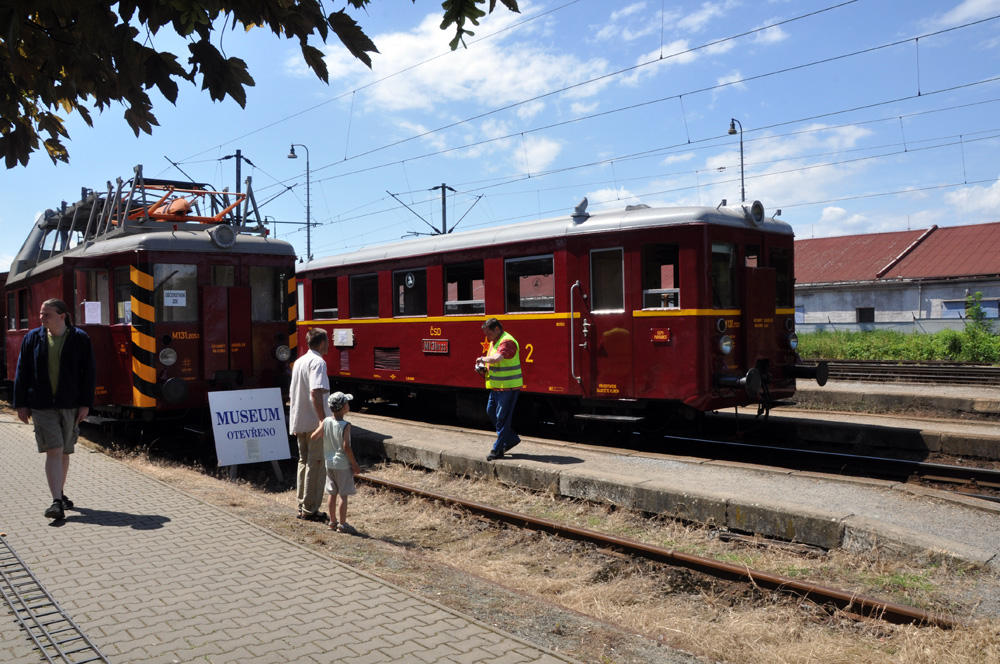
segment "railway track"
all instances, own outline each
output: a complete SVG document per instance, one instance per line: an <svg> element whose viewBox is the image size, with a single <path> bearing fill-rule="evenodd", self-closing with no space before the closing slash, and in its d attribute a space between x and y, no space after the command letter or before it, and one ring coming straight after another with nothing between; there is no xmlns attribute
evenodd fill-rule
<svg viewBox="0 0 1000 664"><path fill-rule="evenodd" d="M933 362L834 360L820 360L812 359L803 362L812 365L822 361L828 362L829 379L848 381L873 382L895 382L925 384L940 384L986 386L1000 386L1000 366L968 363Z"/></svg>
<svg viewBox="0 0 1000 664"><path fill-rule="evenodd" d="M958 626L960 622L952 617L821 585L678 551L552 521L442 494L436 493L362 474L355 476L357 480L371 485L457 507L488 519L516 527L544 532L560 537L586 542L605 549L673 566L690 569L719 578L738 581L775 591L803 597L822 606L834 606L847 613L855 616L881 619L891 623L931 625L948 629Z"/></svg>

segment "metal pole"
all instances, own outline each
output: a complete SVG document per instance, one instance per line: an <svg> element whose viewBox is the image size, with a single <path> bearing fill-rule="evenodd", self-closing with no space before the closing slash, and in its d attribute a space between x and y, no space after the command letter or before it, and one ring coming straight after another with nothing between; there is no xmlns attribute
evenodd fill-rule
<svg viewBox="0 0 1000 664"><path fill-rule="evenodd" d="M739 125L740 147L741 171L740 170L741 180L741 202L745 202L744 166L743 130L740 122L734 118L731 118L731 125L728 133L731 135L736 134L736 130L734 124Z"/></svg>
<svg viewBox="0 0 1000 664"><path fill-rule="evenodd" d="M297 157L293 148L297 146L304 148L307 154L306 161L307 189L307 207L306 214L307 248L306 261L312 261L311 242L311 187L310 164L310 156L308 147L303 144L296 144L292 143L290 148L290 152L288 158L293 159Z"/></svg>

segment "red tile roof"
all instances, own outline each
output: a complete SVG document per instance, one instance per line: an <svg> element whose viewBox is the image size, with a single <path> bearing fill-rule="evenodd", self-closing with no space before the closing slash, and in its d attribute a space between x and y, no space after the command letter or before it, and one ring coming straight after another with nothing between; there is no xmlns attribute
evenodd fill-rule
<svg viewBox="0 0 1000 664"><path fill-rule="evenodd" d="M796 261L796 284L804 284L876 280L881 279L923 279L991 275L1000 275L1000 222L994 223L896 232L801 240L795 241Z"/></svg>

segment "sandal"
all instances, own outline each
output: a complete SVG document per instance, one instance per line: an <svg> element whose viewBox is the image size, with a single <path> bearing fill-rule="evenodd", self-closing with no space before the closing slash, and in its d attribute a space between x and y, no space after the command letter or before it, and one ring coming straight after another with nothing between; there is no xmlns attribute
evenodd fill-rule
<svg viewBox="0 0 1000 664"><path fill-rule="evenodd" d="M333 521L331 521L328 526L328 528L332 531L340 531L339 528L340 528L339 524Z"/></svg>

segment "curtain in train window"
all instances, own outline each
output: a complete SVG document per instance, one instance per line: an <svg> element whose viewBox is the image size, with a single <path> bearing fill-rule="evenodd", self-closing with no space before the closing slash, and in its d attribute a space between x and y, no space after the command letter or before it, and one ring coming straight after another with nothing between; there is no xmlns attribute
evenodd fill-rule
<svg viewBox="0 0 1000 664"><path fill-rule="evenodd" d="M349 284L350 296L350 318L378 318L378 275L374 274L351 276Z"/></svg>
<svg viewBox="0 0 1000 664"><path fill-rule="evenodd" d="M76 269L75 274L76 308L73 318L75 323L79 325L109 325L110 293L108 271L103 269Z"/></svg>
<svg viewBox="0 0 1000 664"><path fill-rule="evenodd" d="M153 265L154 300L155 322L193 322L198 320L198 270L196 265L184 264L162 264Z"/></svg>
<svg viewBox="0 0 1000 664"><path fill-rule="evenodd" d="M251 294L251 313L253 321L282 321L287 320L287 283L290 275L288 268L268 266L250 266L249 275Z"/></svg>
<svg viewBox="0 0 1000 664"><path fill-rule="evenodd" d="M642 247L642 273L643 309L674 309L679 308L679 275L678 244L652 244Z"/></svg>
<svg viewBox="0 0 1000 664"><path fill-rule="evenodd" d="M114 273L115 313L115 324L131 324L131 289L130 266L116 267Z"/></svg>
<svg viewBox="0 0 1000 664"><path fill-rule="evenodd" d="M620 247L615 249L595 250L591 251L591 288L592 300L591 307L593 311L624 311L624 292L623 251Z"/></svg>
<svg viewBox="0 0 1000 664"><path fill-rule="evenodd" d="M550 312L555 310L553 259L552 255L510 259L505 262L506 308L507 313Z"/></svg>
<svg viewBox="0 0 1000 664"><path fill-rule="evenodd" d="M711 268L710 275L714 308L736 308L736 278L734 245L729 243L712 243L711 254Z"/></svg>
<svg viewBox="0 0 1000 664"><path fill-rule="evenodd" d="M427 288L426 269L411 269L393 272L393 317L414 316L425 316L427 312Z"/></svg>
<svg viewBox="0 0 1000 664"><path fill-rule="evenodd" d="M312 279L312 318L322 320L338 319L339 313L337 298L337 277L317 279Z"/></svg>
<svg viewBox="0 0 1000 664"><path fill-rule="evenodd" d="M482 261L446 265L444 269L445 279L445 314L476 314L481 315L485 313L485 296L484 265Z"/></svg>
<svg viewBox="0 0 1000 664"><path fill-rule="evenodd" d="M781 308L792 308L794 300L794 284L792 262L792 250L788 248L778 248L772 247L769 252L769 267L776 269L776 307Z"/></svg>

